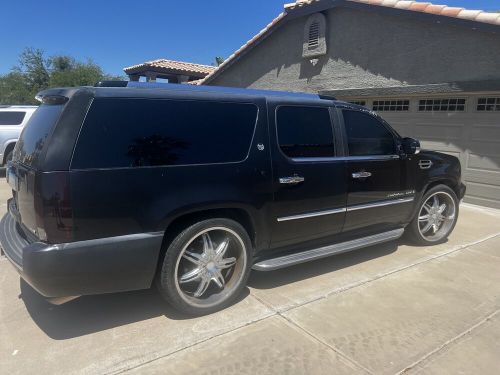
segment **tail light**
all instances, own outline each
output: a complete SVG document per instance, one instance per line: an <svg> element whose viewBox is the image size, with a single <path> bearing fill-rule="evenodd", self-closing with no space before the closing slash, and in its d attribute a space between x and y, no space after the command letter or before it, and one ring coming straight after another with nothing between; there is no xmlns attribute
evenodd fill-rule
<svg viewBox="0 0 500 375"><path fill-rule="evenodd" d="M70 177L68 172L55 172L53 173L40 173L37 179L38 184L35 196L36 228L37 235L42 241L50 243L59 243L70 242L74 239L73 230L73 215L71 203Z"/></svg>

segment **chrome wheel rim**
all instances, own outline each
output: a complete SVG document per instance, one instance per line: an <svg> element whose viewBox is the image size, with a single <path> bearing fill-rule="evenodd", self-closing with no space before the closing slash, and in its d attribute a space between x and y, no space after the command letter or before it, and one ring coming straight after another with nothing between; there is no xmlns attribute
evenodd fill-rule
<svg viewBox="0 0 500 375"><path fill-rule="evenodd" d="M175 272L175 283L178 293L185 302L194 307L210 307L220 304L230 297L242 281L246 267L245 245L241 237L234 231L225 227L212 227L199 232L188 241L180 253L176 263Z"/></svg>
<svg viewBox="0 0 500 375"><path fill-rule="evenodd" d="M418 223L418 228L421 235L426 240L434 242L441 240L447 236L453 226L456 219L456 208L455 201L450 194L443 192L436 192L426 199L419 212Z"/></svg>

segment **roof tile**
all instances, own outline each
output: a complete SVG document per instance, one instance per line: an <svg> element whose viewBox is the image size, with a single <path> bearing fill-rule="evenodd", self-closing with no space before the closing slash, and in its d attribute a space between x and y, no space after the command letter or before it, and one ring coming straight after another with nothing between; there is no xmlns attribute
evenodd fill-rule
<svg viewBox="0 0 500 375"><path fill-rule="evenodd" d="M473 10L463 9L462 11L458 13L456 17L459 18L470 20L476 20L476 17L481 13L483 13L479 10Z"/></svg>
<svg viewBox="0 0 500 375"><path fill-rule="evenodd" d="M441 11L441 15L451 17L455 17L465 8L453 7L446 7Z"/></svg>
<svg viewBox="0 0 500 375"><path fill-rule="evenodd" d="M489 23L494 24L500 24L500 14L494 13L488 13L482 12L484 13L480 13L476 18L476 21L481 22Z"/></svg>
<svg viewBox="0 0 500 375"><path fill-rule="evenodd" d="M426 8L431 5L431 3L415 2L407 9L409 10L421 12L425 11Z"/></svg>
<svg viewBox="0 0 500 375"><path fill-rule="evenodd" d="M430 5L426 7L424 11L427 13L435 14L440 15L443 9L446 8L446 5L440 5L430 4Z"/></svg>
<svg viewBox="0 0 500 375"><path fill-rule="evenodd" d="M402 9L409 9L414 2L415 4L415 1L410 1L400 0L395 6L395 8Z"/></svg>

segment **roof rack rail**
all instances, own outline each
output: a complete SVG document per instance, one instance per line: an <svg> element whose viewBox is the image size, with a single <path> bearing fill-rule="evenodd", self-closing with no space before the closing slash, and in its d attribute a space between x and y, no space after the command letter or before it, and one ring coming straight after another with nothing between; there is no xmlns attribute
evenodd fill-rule
<svg viewBox="0 0 500 375"><path fill-rule="evenodd" d="M95 84L94 87L127 87L128 81L118 81L106 80L104 81L100 81Z"/></svg>
<svg viewBox="0 0 500 375"><path fill-rule="evenodd" d="M320 92L319 97L320 99L333 100L337 100L337 98L333 96L329 95L321 94Z"/></svg>

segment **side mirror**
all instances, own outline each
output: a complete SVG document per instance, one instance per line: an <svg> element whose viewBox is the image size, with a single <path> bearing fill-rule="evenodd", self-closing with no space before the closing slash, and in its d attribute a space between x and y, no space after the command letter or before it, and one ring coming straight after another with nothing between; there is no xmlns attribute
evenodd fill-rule
<svg viewBox="0 0 500 375"><path fill-rule="evenodd" d="M402 139L402 146L403 150L407 155L411 155L420 153L420 143L418 140L411 138L407 137Z"/></svg>

